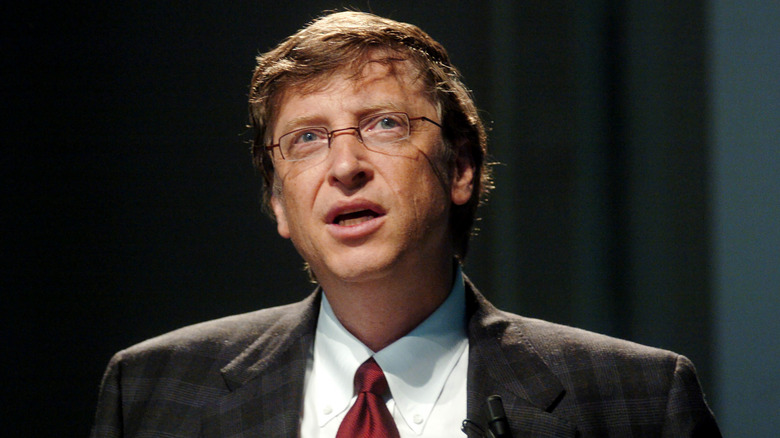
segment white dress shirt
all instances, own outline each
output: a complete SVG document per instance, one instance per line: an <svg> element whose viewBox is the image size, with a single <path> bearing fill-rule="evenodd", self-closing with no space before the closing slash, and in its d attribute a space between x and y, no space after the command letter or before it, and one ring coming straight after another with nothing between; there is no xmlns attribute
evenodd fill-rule
<svg viewBox="0 0 780 438"><path fill-rule="evenodd" d="M322 298L313 350L304 385L304 406L301 430L304 438L334 438L343 418L356 399L353 393L353 380L356 369L372 355L384 372L391 392L386 404L393 416L401 437L461 437L460 425L466 416L466 385L468 358L468 345L465 316L465 293L462 275L458 269L451 294L439 308L410 333L378 352L373 352L345 329L335 316L324 293Z"/></svg>

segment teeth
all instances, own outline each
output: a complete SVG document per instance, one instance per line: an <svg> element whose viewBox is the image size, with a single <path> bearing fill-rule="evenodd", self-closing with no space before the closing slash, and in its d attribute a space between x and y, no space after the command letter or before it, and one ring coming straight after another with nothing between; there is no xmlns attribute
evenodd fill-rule
<svg viewBox="0 0 780 438"><path fill-rule="evenodd" d="M354 226L372 219L374 217L368 216L364 216L362 217L352 218L339 220L338 224L341 226Z"/></svg>
<svg viewBox="0 0 780 438"><path fill-rule="evenodd" d="M343 214L337 217L335 222L340 226L354 226L370 220L378 216L376 213L370 210L360 210L349 213Z"/></svg>

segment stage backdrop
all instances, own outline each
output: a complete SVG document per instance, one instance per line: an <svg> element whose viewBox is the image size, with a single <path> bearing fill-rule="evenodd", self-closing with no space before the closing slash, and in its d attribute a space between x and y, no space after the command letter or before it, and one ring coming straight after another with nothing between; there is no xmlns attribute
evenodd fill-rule
<svg viewBox="0 0 780 438"><path fill-rule="evenodd" d="M777 421L778 305L778 120L777 7L733 6L725 2L555 1L294 1L29 2L4 9L2 31L2 128L3 258L0 277L5 305L2 424L11 436L86 436L90 426L102 371L114 351L186 324L298 300L311 291L299 257L260 209L260 180L250 163L246 109L247 87L256 57L324 10L351 6L419 25L447 47L474 93L488 127L497 188L482 212L466 271L489 298L505 309L678 351L693 359L727 436L762 436Z"/></svg>

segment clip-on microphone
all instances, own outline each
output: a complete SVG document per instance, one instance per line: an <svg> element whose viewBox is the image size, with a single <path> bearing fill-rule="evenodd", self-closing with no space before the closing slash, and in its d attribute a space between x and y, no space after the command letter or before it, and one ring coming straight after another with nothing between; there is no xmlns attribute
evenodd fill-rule
<svg viewBox="0 0 780 438"><path fill-rule="evenodd" d="M487 398L486 410L487 412L487 438L512 438L512 434L509 425L503 406L502 400L499 395L492 395ZM462 424L461 430L468 435L476 433L479 437L486 437L484 429L469 419L465 419Z"/></svg>

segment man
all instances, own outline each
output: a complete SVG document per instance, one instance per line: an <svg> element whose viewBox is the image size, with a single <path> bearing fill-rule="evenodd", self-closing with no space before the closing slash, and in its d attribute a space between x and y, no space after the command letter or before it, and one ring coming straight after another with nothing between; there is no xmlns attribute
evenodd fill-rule
<svg viewBox="0 0 780 438"><path fill-rule="evenodd" d="M501 312L490 305L460 271L478 203L490 187L485 132L469 94L443 48L417 27L358 12L340 12L320 18L259 58L249 92L255 162L264 174L266 197L281 236L292 240L320 287L300 303L217 320L178 330L122 351L113 358L104 377L93 436L237 437L462 436L461 422L470 436L719 436L716 424L703 398L692 364L683 356L587 332ZM488 397L499 396L503 403L493 415L485 407L502 403Z"/></svg>

